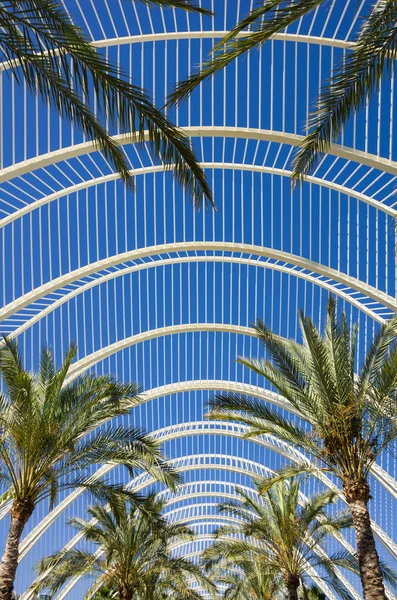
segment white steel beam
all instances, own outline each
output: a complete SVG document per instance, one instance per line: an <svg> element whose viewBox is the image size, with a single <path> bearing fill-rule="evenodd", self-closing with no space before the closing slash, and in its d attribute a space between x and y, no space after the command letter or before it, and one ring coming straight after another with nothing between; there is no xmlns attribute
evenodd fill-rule
<svg viewBox="0 0 397 600"><path fill-rule="evenodd" d="M240 424L212 421L204 421L172 425L151 433L154 438L163 442L182 437L207 434L230 436L240 438L249 430L247 426ZM73 502L84 492L84 488L78 488L71 493L55 508L25 537L20 546L20 561L29 552L41 536L69 505ZM261 436L248 441L260 445L278 453L293 462L312 464L307 457L292 446L276 439L272 436ZM374 531L397 560L397 546L376 523L372 522ZM322 472L314 474L324 485L333 490L344 500L341 490L333 484L331 480ZM148 475L144 473L133 480L134 490L139 491L148 485L147 481L152 481ZM110 473L117 466L111 464L102 466L93 476L98 479ZM217 464L215 468L230 470L225 465ZM170 465L177 467L176 461L181 459L174 459L169 461ZM233 459L246 461L248 465L251 461L237 457ZM261 465L261 469L268 470L266 466ZM201 455L207 457L210 455Z"/></svg>
<svg viewBox="0 0 397 600"><path fill-rule="evenodd" d="M328 282L290 266L260 261L256 259L231 256L221 256L217 255L203 256L192 255L187 257L161 258L160 260L136 265L108 273L97 278L75 289L61 297L29 319L22 325L8 335L9 340L17 337L67 302L85 292L106 282L128 274L161 266L188 263L231 263L242 264L285 273L312 283L336 295L343 300L352 305L382 325L386 320L355 297L336 287ZM186 244L186 251L189 251L189 244Z"/></svg>
<svg viewBox="0 0 397 600"><path fill-rule="evenodd" d="M179 40L206 39L220 39L230 32L219 30L202 30L200 31L166 32L125 36L96 40L91 42L93 47L100 48L105 48L117 46ZM338 39L301 34L285 33L278 33L271 37L273 40L307 43L345 49L350 49L356 45L352 42ZM10 70L10 65L9 61L4 61L0 63L0 72ZM247 35L247 31L242 31L236 36L240 38ZM13 64L18 64L17 59Z"/></svg>
<svg viewBox="0 0 397 600"><path fill-rule="evenodd" d="M117 173L110 174L88 180L62 189L52 194L45 196L32 202L0 220L0 229L23 217L37 209L65 196L76 193L94 186L100 185L119 180L121 175ZM397 211L393 208L388 206L370 196L366 195L346 186L311 175L307 175L305 181L318 185L339 193L345 194L379 210L396 219ZM201 165L204 169L215 169L230 170L254 172L277 175L284 177L290 177L292 173L290 170L267 166L243 164L244 163L232 163L202 162ZM150 166L129 170L131 176L135 177L152 173L162 172L168 169L165 165L150 165Z"/></svg>
<svg viewBox="0 0 397 600"><path fill-rule="evenodd" d="M137 260L160 254L183 252L189 247L189 251L196 252L202 251L207 252L234 252L279 260L318 274L348 287L382 304L394 312L397 308L397 300L391 296L358 279L326 266L290 253L254 245L228 242L201 242L197 241L168 244L164 244L137 249L114 255L69 272L38 287L11 302L0 309L0 321L3 321L23 308L67 285L100 271L125 262Z"/></svg>
<svg viewBox="0 0 397 600"><path fill-rule="evenodd" d="M243 139L250 139L258 141L266 141L297 146L304 140L304 136L296 134L285 132L252 128L219 126L193 126L181 127L181 131L192 138L197 137L212 137ZM0 184L35 170L96 151L98 151L95 141L87 141L34 157L7 167L0 171ZM327 153L356 163L360 163L374 169L378 169L396 176L397 172L397 162L371 153L331 143ZM136 137L129 133L112 136L119 145L127 145L136 142ZM145 132L145 140L148 140L148 134Z"/></svg>

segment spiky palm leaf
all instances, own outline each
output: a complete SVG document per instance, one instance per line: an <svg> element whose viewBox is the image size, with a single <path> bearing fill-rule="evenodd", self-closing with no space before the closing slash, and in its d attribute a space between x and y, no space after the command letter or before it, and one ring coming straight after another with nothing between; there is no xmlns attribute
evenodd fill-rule
<svg viewBox="0 0 397 600"><path fill-rule="evenodd" d="M212 195L204 173L198 163L188 138L155 106L145 91L134 85L128 76L96 50L82 30L73 23L65 9L57 0L1 0L0 5L0 58L6 65L18 83L25 82L28 88L48 102L65 118L76 123L87 137L93 140L127 183L133 184L127 159L123 151L103 124L109 122L117 125L117 131L131 134L131 141L144 141L146 131L155 155L160 157L165 165L174 169L178 180L193 197L196 207L199 207L204 196L212 203ZM208 12L186 0L146 0L147 4L170 6L207 14ZM97 111L93 112L94 98Z"/></svg>
<svg viewBox="0 0 397 600"><path fill-rule="evenodd" d="M308 119L307 127L309 131L293 160L292 179L301 179L316 165L319 153L327 151L332 141L336 140L351 115L363 105L376 91L383 76L394 68L397 46L397 35L395 25L397 18L397 6L394 0L382 0L375 3L363 25L355 43L347 53L344 61L334 69L329 81L322 90ZM178 83L169 98L169 104L175 104L187 98L199 84L227 66L231 62L263 44L273 36L318 7L324 0L299 0L295 2L285 2L281 0L265 0L261 5L257 6L215 45L210 59L204 62L199 72L195 73L184 81Z"/></svg>
<svg viewBox="0 0 397 600"><path fill-rule="evenodd" d="M263 44L274 35L301 17L317 7L324 0L300 0L286 3L282 0L269 0L256 7L216 44L212 51L212 57L202 65L201 70L192 75L184 81L177 83L175 90L169 95L168 104L172 105L180 102L187 98L199 84L223 69L231 62L255 48ZM249 26L251 31L246 31Z"/></svg>
<svg viewBox="0 0 397 600"><path fill-rule="evenodd" d="M273 571L257 557L254 556L247 560L239 560L235 569L216 568L212 570L211 576L218 586L222 586L224 590L223 597L227 600L285 600L285 588L282 576L280 571Z"/></svg>
<svg viewBox="0 0 397 600"><path fill-rule="evenodd" d="M378 88L382 77L393 70L397 47L397 34L395 24L397 20L397 6L394 0L382 0L375 3L370 14L364 23L355 45L346 55L345 61L335 69L330 80L322 90L309 117L308 126L310 131L304 140L293 161L293 178L298 179L304 177L316 164L319 153L324 152L328 149L332 141L336 141L351 115L365 104Z"/></svg>
<svg viewBox="0 0 397 600"><path fill-rule="evenodd" d="M359 374L354 374L357 327L350 332L344 313L338 321L336 301L330 298L327 311L327 319L323 336L315 327L310 319L300 315L303 345L276 337L259 319L255 327L258 338L263 341L268 356L261 360L242 358L240 362L268 380L289 402L292 408L306 420L307 424L292 422L260 401L236 395L218 395L210 404L212 418L240 420L249 426L248 437L264 434L270 434L305 451L318 462L316 468L308 460L303 464L287 466L282 472L262 481L260 487L263 492L275 482L299 473L323 469L329 470L340 478L346 499L351 508L358 537L358 555L366 598L386 598L382 581L382 569L376 549L367 507L370 495L367 477L376 459L397 435L397 349L396 345L397 317L380 327L368 351ZM378 564L376 577L373 576L373 564Z"/></svg>
<svg viewBox="0 0 397 600"><path fill-rule="evenodd" d="M309 318L300 314L303 345L277 337L258 319L255 328L258 337L264 344L269 358L260 359L238 358L239 362L265 378L288 400L295 412L303 416L310 426L294 423L260 401L235 394L220 394L209 402L211 418L224 419L237 419L249 425L248 437L263 434L272 434L301 448L317 458L319 466L330 470L343 480L352 477L366 478L378 454L397 436L397 401L396 397L397 371L397 350L395 342L397 330L397 318L382 326L369 349L361 371L358 376L354 375L356 327L350 335L344 313L338 323L336 302L330 297L327 312L327 320L323 337ZM311 468L308 462L296 467L298 472ZM288 470L285 477L291 476Z"/></svg>
<svg viewBox="0 0 397 600"><path fill-rule="evenodd" d="M38 503L47 498L52 508L60 491L82 487L102 501L109 502L116 493L134 502L140 502L140 496L91 473L92 467L108 462L123 465L132 473L145 470L167 485L174 486L179 478L163 459L158 443L138 429L120 425L113 425L112 420L127 414L141 402L137 384L121 384L106 376L83 375L65 386L65 381L76 352L76 347L70 348L61 367L57 369L50 353L44 349L41 357L39 373L32 374L24 370L19 350L15 342L5 339L5 344L0 351L0 374L6 390L0 396L0 458L5 475L10 484L6 499L12 499L10 532L0 569L0 598L10 598L18 560L18 543L25 525Z"/></svg>
<svg viewBox="0 0 397 600"><path fill-rule="evenodd" d="M150 495L141 505L129 509L124 501L112 500L109 507L94 505L88 512L92 518L89 522L82 519L73 519L69 522L89 542L97 546L95 551L82 553L78 550L64 551L42 560L37 570L44 576L36 586L37 590L48 589L53 593L58 590L74 575L94 575L97 579L86 595L87 599L99 594L98 586L104 585L108 596L115 592L118 597L124 600L140 599L151 600L161 600L164 596L177 599L196 600L196 595L189 585L189 579L197 580L208 589L213 590L213 586L202 573L198 566L185 559L172 556L169 549L171 542L194 539L192 530L180 523L170 524L160 515L165 503Z"/></svg>
<svg viewBox="0 0 397 600"><path fill-rule="evenodd" d="M292 580L296 586L295 591L307 580L309 567L320 567L324 572L324 579L342 598L351 599L351 595L337 576L336 566L343 566L357 572L358 568L356 558L346 552L327 557L324 552L324 545L329 534L338 534L342 530L351 525L351 518L345 514L333 517L325 512L327 505L335 499L335 493L331 492L318 495L303 502L299 498L300 478L275 484L259 500L241 490L237 490L242 500L225 502L219 506L219 511L231 514L239 519L239 524L219 528L216 533L216 540L203 554L204 563L208 569L237 567L243 571L243 582L248 575L247 585L238 589L248 589L250 582L253 588L258 586L258 581L252 575L258 573L265 575L263 582L271 584L276 574L281 574L285 590L290 590Z"/></svg>

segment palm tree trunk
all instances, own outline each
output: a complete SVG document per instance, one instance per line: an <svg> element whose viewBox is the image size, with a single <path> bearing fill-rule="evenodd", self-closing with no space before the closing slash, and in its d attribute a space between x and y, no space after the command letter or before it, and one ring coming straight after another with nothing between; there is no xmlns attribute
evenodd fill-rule
<svg viewBox="0 0 397 600"><path fill-rule="evenodd" d="M288 592L288 599L291 600L298 600L298 589L300 581L298 576L294 574L288 574L287 578L286 579L286 585Z"/></svg>
<svg viewBox="0 0 397 600"><path fill-rule="evenodd" d="M343 490L347 501L350 507L356 534L357 553L364 598L366 600L387 600L382 574L380 566L379 556L377 552L368 509L368 503L370 496L370 489L367 480L350 480L343 481Z"/></svg>
<svg viewBox="0 0 397 600"><path fill-rule="evenodd" d="M14 582L18 565L19 549L19 543L26 523L32 514L34 507L31 502L22 500L23 501L14 501L11 510L11 519L9 531L2 560L0 566L0 600L11 600L14 587Z"/></svg>
<svg viewBox="0 0 397 600"><path fill-rule="evenodd" d="M132 600L134 592L134 591L126 586L122 585L124 586L120 586L119 591L119 596L120 600Z"/></svg>

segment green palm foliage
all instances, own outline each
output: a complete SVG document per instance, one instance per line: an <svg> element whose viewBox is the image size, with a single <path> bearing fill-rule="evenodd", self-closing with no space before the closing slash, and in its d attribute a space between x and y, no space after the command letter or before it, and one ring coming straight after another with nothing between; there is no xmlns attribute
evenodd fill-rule
<svg viewBox="0 0 397 600"><path fill-rule="evenodd" d="M300 448L316 459L319 467L330 471L340 478L345 499L351 509L356 535L360 575L366 600L380 600L386 598L379 559L372 530L368 507L370 496L368 475L377 458L397 436L396 386L397 382L397 350L395 340L397 329L397 317L380 327L367 353L359 374L355 376L357 326L350 333L345 313L338 322L336 301L329 299L326 324L323 336L316 328L310 318L300 315L303 345L277 337L258 319L255 327L258 338L264 343L269 359L256 360L247 358L238 359L241 363L267 379L291 404L291 408L307 421L307 426L284 418L278 411L267 408L263 402L236 395L219 395L211 403L211 417L243 421L249 426L248 437L271 433L277 438ZM290 466L271 480L263 480L261 490L265 491L273 482L298 473L317 470L306 463L294 466Z"/></svg>
<svg viewBox="0 0 397 600"><path fill-rule="evenodd" d="M131 409L140 403L136 384L121 384L106 376L85 375L65 384L71 364L76 354L76 347L70 348L61 367L57 369L49 350L42 351L39 373L32 374L24 370L17 344L6 339L0 354L0 374L6 390L0 394L0 472L2 484L10 486L1 499L3 507L11 501L11 518L9 532L0 568L0 600L10 600L18 562L18 546L25 526L39 502L47 500L51 510L60 491L82 487L99 499L107 501L116 493L138 503L140 499L133 491L128 492L90 474L91 468L103 463L124 464L132 475L138 470L146 470L167 485L174 486L178 478L163 459L157 442L146 436L138 429L117 424L117 417L128 414ZM104 423L112 419L111 425Z"/></svg>
<svg viewBox="0 0 397 600"><path fill-rule="evenodd" d="M300 595L299 596L299 600L327 600L326 596L317 586L313 585L308 588L303 589Z"/></svg>
<svg viewBox="0 0 397 600"><path fill-rule="evenodd" d="M223 568L213 569L212 577L218 586L223 584L224 588L223 597L228 600L285 600L285 588L283 579L280 571L272 571L258 556L250 556L246 559L232 560L232 568L228 569Z"/></svg>
<svg viewBox="0 0 397 600"><path fill-rule="evenodd" d="M342 63L333 67L333 71L328 82L323 88L308 119L307 128L309 132L302 143L293 161L293 179L303 178L315 165L318 159L318 153L327 151L332 141L337 140L341 131L351 115L369 99L377 89L384 74L392 70L397 48L397 38L395 28L397 17L397 6L394 0L382 0L374 3L373 7L363 25L353 46ZM202 66L201 70L178 84L168 100L170 104L177 103L188 97L199 84L225 67L234 60L259 47L271 38L305 15L317 9L325 0L265 0L258 5L215 45L212 51L212 56Z"/></svg>
<svg viewBox="0 0 397 600"><path fill-rule="evenodd" d="M0 59L7 67L18 84L25 83L29 90L38 95L59 112L61 116L77 124L88 138L93 140L127 183L133 185L126 155L105 126L108 122L116 126L119 132L129 134L131 141L144 141L146 132L155 156L160 156L163 163L174 169L177 178L192 196L197 208L205 196L212 204L212 196L204 173L198 163L188 138L157 108L145 91L133 84L128 76L96 50L82 30L73 23L62 3L55 0L0 0ZM186 0L141 0L148 4L170 6L207 14L208 12ZM93 112L94 100L97 111Z"/></svg>
<svg viewBox="0 0 397 600"><path fill-rule="evenodd" d="M201 597L190 588L190 580L198 581L204 588L212 592L214 588L198 566L186 559L173 556L170 550L170 545L179 541L188 541L194 538L193 532L182 523L169 524L161 515L164 503L150 495L142 504L129 507L125 500L113 499L107 508L98 504L89 509L90 521L73 518L70 522L77 531L83 534L85 540L96 545L97 549L93 551L75 549L61 552L45 559L40 563L39 572L44 575L37 589L46 589L54 593L58 590L72 577L78 575L89 575L97 578L84 597L89 598L102 584L106 589L105 597L111 598L113 594L121 600L162 600L166 598L193 600ZM98 590L96 598L101 597Z"/></svg>
<svg viewBox="0 0 397 600"><path fill-rule="evenodd" d="M305 582L310 567L320 567L324 573L321 580L327 582L343 599L350 600L352 596L337 577L336 566L357 570L356 559L345 550L328 557L322 548L328 534L338 534L342 530L351 526L351 515L342 514L333 517L327 514L325 509L329 503L335 500L336 492L328 492L314 496L300 504L299 494L300 486L300 477L287 482L283 481L276 483L257 500L241 490L237 490L242 500L225 502L219 506L220 511L233 515L241 523L220 527L216 534L217 540L203 554L204 563L209 570L215 565L239 567L246 571L246 563L251 564L251 572L259 569L263 570L262 578L266 583L271 584L271 577L280 572L288 595L289 600L298 600L298 588ZM310 572L311 579L316 580L316 576Z"/></svg>

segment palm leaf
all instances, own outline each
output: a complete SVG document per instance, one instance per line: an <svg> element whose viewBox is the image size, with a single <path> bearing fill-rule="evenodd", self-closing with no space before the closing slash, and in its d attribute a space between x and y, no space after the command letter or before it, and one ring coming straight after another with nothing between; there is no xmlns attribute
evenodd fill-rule
<svg viewBox="0 0 397 600"><path fill-rule="evenodd" d="M132 141L144 141L146 131L155 155L160 157L165 165L173 169L178 180L193 197L195 206L199 207L205 197L213 204L211 191L187 137L166 118L142 89L133 85L117 66L113 65L93 47L82 31L72 23L64 8L54 0L26 0L26 2L15 2L10 6L3 4L0 8L0 44L5 62L18 83L26 82L27 88L47 101L65 118L76 122L86 136L93 140L127 183L133 184L126 155L100 121L116 122L120 131L130 133ZM189 2L175 0L174 5L200 12L205 12ZM94 116L91 108L94 96L98 110Z"/></svg>
<svg viewBox="0 0 397 600"><path fill-rule="evenodd" d="M397 47L397 33L395 27L397 16L397 8L394 2L382 1L375 3L371 13L364 23L362 30L355 45L352 50L348 52L341 66L335 70L329 82L323 89L309 118L308 127L310 132L304 140L293 161L293 178L300 179L312 169L318 159L318 153L325 152L329 147L332 141L337 140L343 127L353 113L363 106L366 101L370 99L376 90L385 70L391 70Z"/></svg>
<svg viewBox="0 0 397 600"><path fill-rule="evenodd" d="M180 102L190 96L193 91L198 85L224 68L234 60L255 48L263 44L275 34L283 30L298 19L315 9L324 0L302 0L285 4L280 0L269 0L256 7L233 29L224 36L215 46L212 57L203 64L200 71L194 74L184 81L177 84L175 89L169 97L168 104L172 105ZM240 37L236 37L248 26L253 26L251 31L246 33Z"/></svg>

